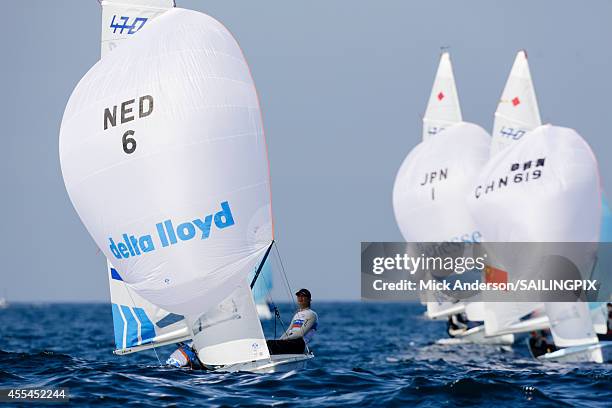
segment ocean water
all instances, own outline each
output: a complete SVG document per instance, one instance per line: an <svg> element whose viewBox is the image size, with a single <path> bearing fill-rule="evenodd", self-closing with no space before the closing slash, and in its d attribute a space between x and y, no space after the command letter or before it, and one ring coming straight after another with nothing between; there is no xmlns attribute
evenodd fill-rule
<svg viewBox="0 0 612 408"><path fill-rule="evenodd" d="M155 352L149 351L121 357L112 355L113 343L111 309L109 304L15 304L0 312L0 387L70 387L71 405L77 404L115 407L120 405L157 406L217 406L221 405L328 406L472 406L576 406L587 407L612 405L612 365L562 364L541 364L532 360L523 345L505 349L494 346L439 346L432 343L444 334L445 323L424 320L421 316L424 308L416 304L342 303L314 303L313 308L320 316L320 328L312 347L316 357L305 370L277 374L209 373L161 367ZM279 305L285 322L290 321L292 305ZM164 361L173 348L167 347L156 350L160 360ZM274 331L274 322L265 322L265 332L271 336Z"/></svg>

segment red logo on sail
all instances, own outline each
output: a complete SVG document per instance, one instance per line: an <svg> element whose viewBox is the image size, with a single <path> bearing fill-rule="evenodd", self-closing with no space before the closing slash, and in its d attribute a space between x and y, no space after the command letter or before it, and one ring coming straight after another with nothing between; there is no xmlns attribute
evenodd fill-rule
<svg viewBox="0 0 612 408"><path fill-rule="evenodd" d="M512 101L513 106L516 106L520 104L521 102L519 98L517 97L515 97Z"/></svg>
<svg viewBox="0 0 612 408"><path fill-rule="evenodd" d="M445 96L441 91L437 96L438 100L441 101Z"/></svg>

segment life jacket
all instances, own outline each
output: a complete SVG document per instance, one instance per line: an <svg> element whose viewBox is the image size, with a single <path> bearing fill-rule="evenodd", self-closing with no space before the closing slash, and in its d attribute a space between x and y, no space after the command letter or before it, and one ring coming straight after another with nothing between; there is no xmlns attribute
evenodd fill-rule
<svg viewBox="0 0 612 408"><path fill-rule="evenodd" d="M203 369L202 365L199 360L196 353L193 350L189 344L182 343L178 343L178 348L171 355L166 362L166 364L172 366L180 368L185 367L189 367L192 369Z"/></svg>

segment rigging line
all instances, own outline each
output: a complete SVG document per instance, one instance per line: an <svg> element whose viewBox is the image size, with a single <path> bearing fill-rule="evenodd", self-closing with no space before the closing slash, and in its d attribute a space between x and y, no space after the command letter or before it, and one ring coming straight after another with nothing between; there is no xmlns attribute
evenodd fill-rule
<svg viewBox="0 0 612 408"><path fill-rule="evenodd" d="M278 244L274 240L274 246L276 251L277 257L281 266L281 271L285 281L288 292L289 290L289 295L292 301L295 310L298 309L292 293L288 279L280 253L278 248ZM311 352L308 344L304 341L307 353ZM284 327L285 325L282 320L279 312L279 319ZM302 334L302 338L304 338L303 327L301 328Z"/></svg>
<svg viewBox="0 0 612 408"><path fill-rule="evenodd" d="M295 309L297 306L293 297L293 296L289 282L287 277L282 259L279 252L278 245L275 241L276 246L275 244L274 246L276 251L277 257L281 266L281 271L284 278L285 284L286 282L286 287L289 293L289 296Z"/></svg>
<svg viewBox="0 0 612 408"><path fill-rule="evenodd" d="M272 295L271 289L266 289L267 295L267 301L270 302L274 312L274 339L276 339L277 335L277 321L280 321L281 325L284 326L284 322L282 320L280 312ZM265 276L266 275L261 275L261 280L262 278L266 288L268 288L268 281Z"/></svg>
<svg viewBox="0 0 612 408"><path fill-rule="evenodd" d="M155 353L157 359L160 366L161 368L162 366L162 364L157 352L157 347L155 346L154 345L153 349Z"/></svg>

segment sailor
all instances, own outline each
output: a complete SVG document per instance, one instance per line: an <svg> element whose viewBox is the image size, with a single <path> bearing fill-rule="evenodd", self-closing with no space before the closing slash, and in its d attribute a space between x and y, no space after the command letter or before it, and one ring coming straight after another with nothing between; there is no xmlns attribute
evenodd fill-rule
<svg viewBox="0 0 612 408"><path fill-rule="evenodd" d="M556 348L553 344L549 344L543 331L532 331L530 335L529 342L529 346L534 357L538 357L545 354L550 353L556 350Z"/></svg>
<svg viewBox="0 0 612 408"><path fill-rule="evenodd" d="M166 365L179 368L188 367L192 369L203 369L202 365L199 360L196 353L193 351L191 342L189 343L180 342L177 349L170 356L166 361Z"/></svg>
<svg viewBox="0 0 612 408"><path fill-rule="evenodd" d="M284 333L279 340L267 340L268 349L271 355L282 354L300 354L304 353L306 345L311 341L317 330L318 322L318 316L311 308L311 292L307 289L301 289L296 293L298 310L293 317L288 329Z"/></svg>
<svg viewBox="0 0 612 408"><path fill-rule="evenodd" d="M450 337L455 337L460 335L466 331L469 328L467 319L462 312L458 314L450 315L447 324L447 331Z"/></svg>

